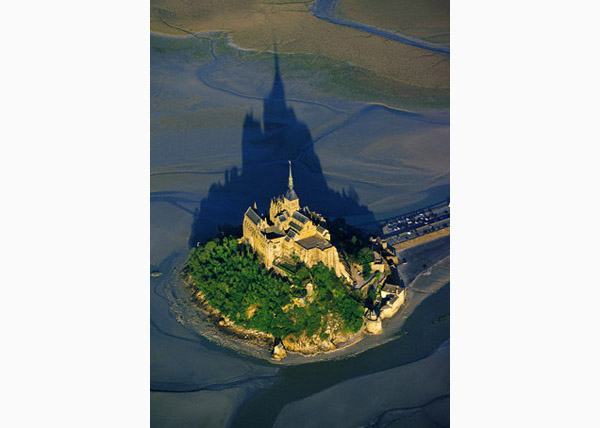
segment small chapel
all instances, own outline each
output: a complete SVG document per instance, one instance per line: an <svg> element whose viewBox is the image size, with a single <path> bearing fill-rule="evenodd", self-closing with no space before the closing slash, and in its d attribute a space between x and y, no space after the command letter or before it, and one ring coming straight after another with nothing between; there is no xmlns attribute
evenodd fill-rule
<svg viewBox="0 0 600 428"><path fill-rule="evenodd" d="M288 161L289 167L288 189L286 193L271 200L268 217L257 213L256 203L245 211L243 222L243 241L254 250L268 270L279 263L290 263L301 262L310 267L321 262L326 266L334 270L339 277L350 278L345 268L341 262L336 248L331 244L329 231L320 225L322 216L310 211L307 206L301 209L299 199L294 190L291 161Z"/></svg>

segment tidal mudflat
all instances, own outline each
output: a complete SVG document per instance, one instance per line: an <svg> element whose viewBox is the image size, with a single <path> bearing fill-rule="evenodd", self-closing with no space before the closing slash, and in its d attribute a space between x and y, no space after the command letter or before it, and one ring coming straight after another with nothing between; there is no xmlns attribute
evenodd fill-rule
<svg viewBox="0 0 600 428"><path fill-rule="evenodd" d="M449 343L445 342L429 356L408 364L347 380L308 397L285 405L275 422L274 427L317 427L330 426L341 427L376 426L408 426L431 427L448 426L449 394L449 372L443 368L449 364Z"/></svg>
<svg viewBox="0 0 600 428"><path fill-rule="evenodd" d="M429 89L429 93L445 94L448 107L450 58L448 54L424 49L401 42L394 36L399 24L403 33L425 39L431 35L437 35L438 31L415 32L406 27L406 22L413 22L421 27L440 25L449 29L449 16L445 14L446 24L441 24L423 13L423 9L442 6L444 2L428 1L413 2L412 8L407 8L407 2L384 0L366 1L359 5L342 3L338 6L333 0L297 1L246 0L197 1L151 0L151 30L159 33L180 36L218 30L227 32L235 45L262 53L272 48L274 40L278 42L280 53L301 56L305 67L326 58L345 65L346 78L358 69L366 71L366 78L360 82L360 86L371 87L378 85L378 75L389 79L384 89L389 93L406 93L410 91L415 96L415 90ZM348 15L354 26L345 25L318 17L324 10L328 16L340 14L340 6L342 15ZM379 8L388 19L382 21L378 16L370 16L373 8ZM444 40L427 39L431 43L448 43ZM373 33L374 27L387 31ZM396 24L392 27L388 25L389 20Z"/></svg>
<svg viewBox="0 0 600 428"><path fill-rule="evenodd" d="M367 229L376 225L375 221L449 197L449 113L442 108L432 108L425 98L402 105L402 97L385 98L380 89L353 87L332 79L331 69L319 72L319 67L333 67L329 62L303 62L293 55L279 54L280 82L276 83L275 53L236 49L226 37L216 32L180 38L152 35L151 72L151 264L164 275L151 279L151 398L153 426L270 426L284 423L297 409L311 407L311 396L329 393L328 387L352 392L352 379L365 375L373 385L380 381L374 374L399 367L399 372L429 371L434 364L442 372L449 370L443 348L435 353L449 339L449 299L448 266L446 260L414 280L413 302L422 299L402 321L403 326L382 345L360 349L341 359L281 367L207 339L177 318L181 315L173 305L174 282L191 242L216 232L218 226L240 224L243 212L238 209L256 201L260 206L280 182L285 184L287 158L298 164L298 196L310 199L310 205L330 216L344 216L350 223ZM352 421L397 420L397 426L405 426L432 409L444 409L447 392L443 375L428 392L385 405L414 410L410 417L384 409L364 409L365 414L353 415ZM325 415L319 411L314 414L316 427ZM422 263L433 266L443 258ZM415 93L428 94L428 90L415 88ZM414 363L426 357L427 364Z"/></svg>
<svg viewBox="0 0 600 428"><path fill-rule="evenodd" d="M346 91L313 70L307 71L290 56L279 55L285 106L292 111L288 132L303 136L290 142L279 154L271 154L269 162L255 163L252 177L244 179L246 187L234 190L235 185L226 186L232 177L243 170L243 140L252 139L252 132L270 119L264 115L264 106L274 82L274 54L240 51L228 45L222 37L207 35L200 39L182 39L154 36L158 47L152 51L151 100L151 169L152 263L158 263L176 249L187 246L195 212L216 185L228 188L204 202L211 208L211 216L225 223L239 224L242 214L238 209L250 198L267 203L259 188L270 183L285 182L287 156L299 161L308 152L320 162L306 160L298 169L299 198L312 198L311 185L323 185L367 207L372 215L356 210L341 211L325 206L329 197L307 202L325 215L346 217L351 224L366 226L370 222L445 199L449 196L449 112L442 110L413 110L360 100L371 96L357 90L351 96L340 96ZM260 146L246 145L246 157L257 159L261 157ZM280 191L269 187L263 193L270 196ZM228 193L228 202L218 200Z"/></svg>

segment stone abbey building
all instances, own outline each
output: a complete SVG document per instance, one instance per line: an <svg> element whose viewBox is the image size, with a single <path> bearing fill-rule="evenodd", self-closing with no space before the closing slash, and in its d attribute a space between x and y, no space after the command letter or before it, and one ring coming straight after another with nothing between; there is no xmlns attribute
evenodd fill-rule
<svg viewBox="0 0 600 428"><path fill-rule="evenodd" d="M271 200L268 217L259 215L256 211L256 204L246 210L243 221L243 242L251 246L268 269L281 262L293 263L297 260L310 267L321 262L328 267L334 270L338 276L350 279L349 275L341 262L336 248L331 244L329 231L320 225L322 219L320 215L311 211L306 207L300 208L299 199L294 190L291 163L289 161L289 170L288 189L286 193Z"/></svg>

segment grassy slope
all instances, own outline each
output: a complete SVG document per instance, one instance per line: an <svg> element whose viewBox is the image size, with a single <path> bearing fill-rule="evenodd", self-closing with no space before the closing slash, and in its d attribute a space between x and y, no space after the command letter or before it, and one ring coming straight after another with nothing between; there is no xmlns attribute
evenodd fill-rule
<svg viewBox="0 0 600 428"><path fill-rule="evenodd" d="M449 89L449 56L424 50L395 42L354 29L333 24L315 18L310 12L310 2L272 2L261 0L233 1L205 0L201 2L164 0L151 0L151 30L162 34L183 35L187 32L216 31L228 31L234 44L241 47L263 51L272 49L273 41L277 40L279 52L319 56L361 68L377 75L403 84L427 88Z"/></svg>
<svg viewBox="0 0 600 428"><path fill-rule="evenodd" d="M349 19L381 28L425 39L434 43L450 43L450 5L449 0L341 0L338 7L338 12Z"/></svg>

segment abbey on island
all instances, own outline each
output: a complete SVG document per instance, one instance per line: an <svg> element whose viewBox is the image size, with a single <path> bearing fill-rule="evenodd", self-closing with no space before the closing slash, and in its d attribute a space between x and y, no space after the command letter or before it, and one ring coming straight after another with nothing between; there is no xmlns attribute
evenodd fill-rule
<svg viewBox="0 0 600 428"><path fill-rule="evenodd" d="M321 215L311 211L306 207L300 208L299 199L294 190L291 162L289 161L289 175L287 192L271 200L268 218L257 213L256 203L245 211L243 222L243 236L242 241L251 247L256 253L268 270L280 263L292 263L301 262L310 267L321 262L326 266L334 270L337 276L350 280L350 276L344 266L340 261L338 251L330 241L330 232L321 225L323 221Z"/></svg>

